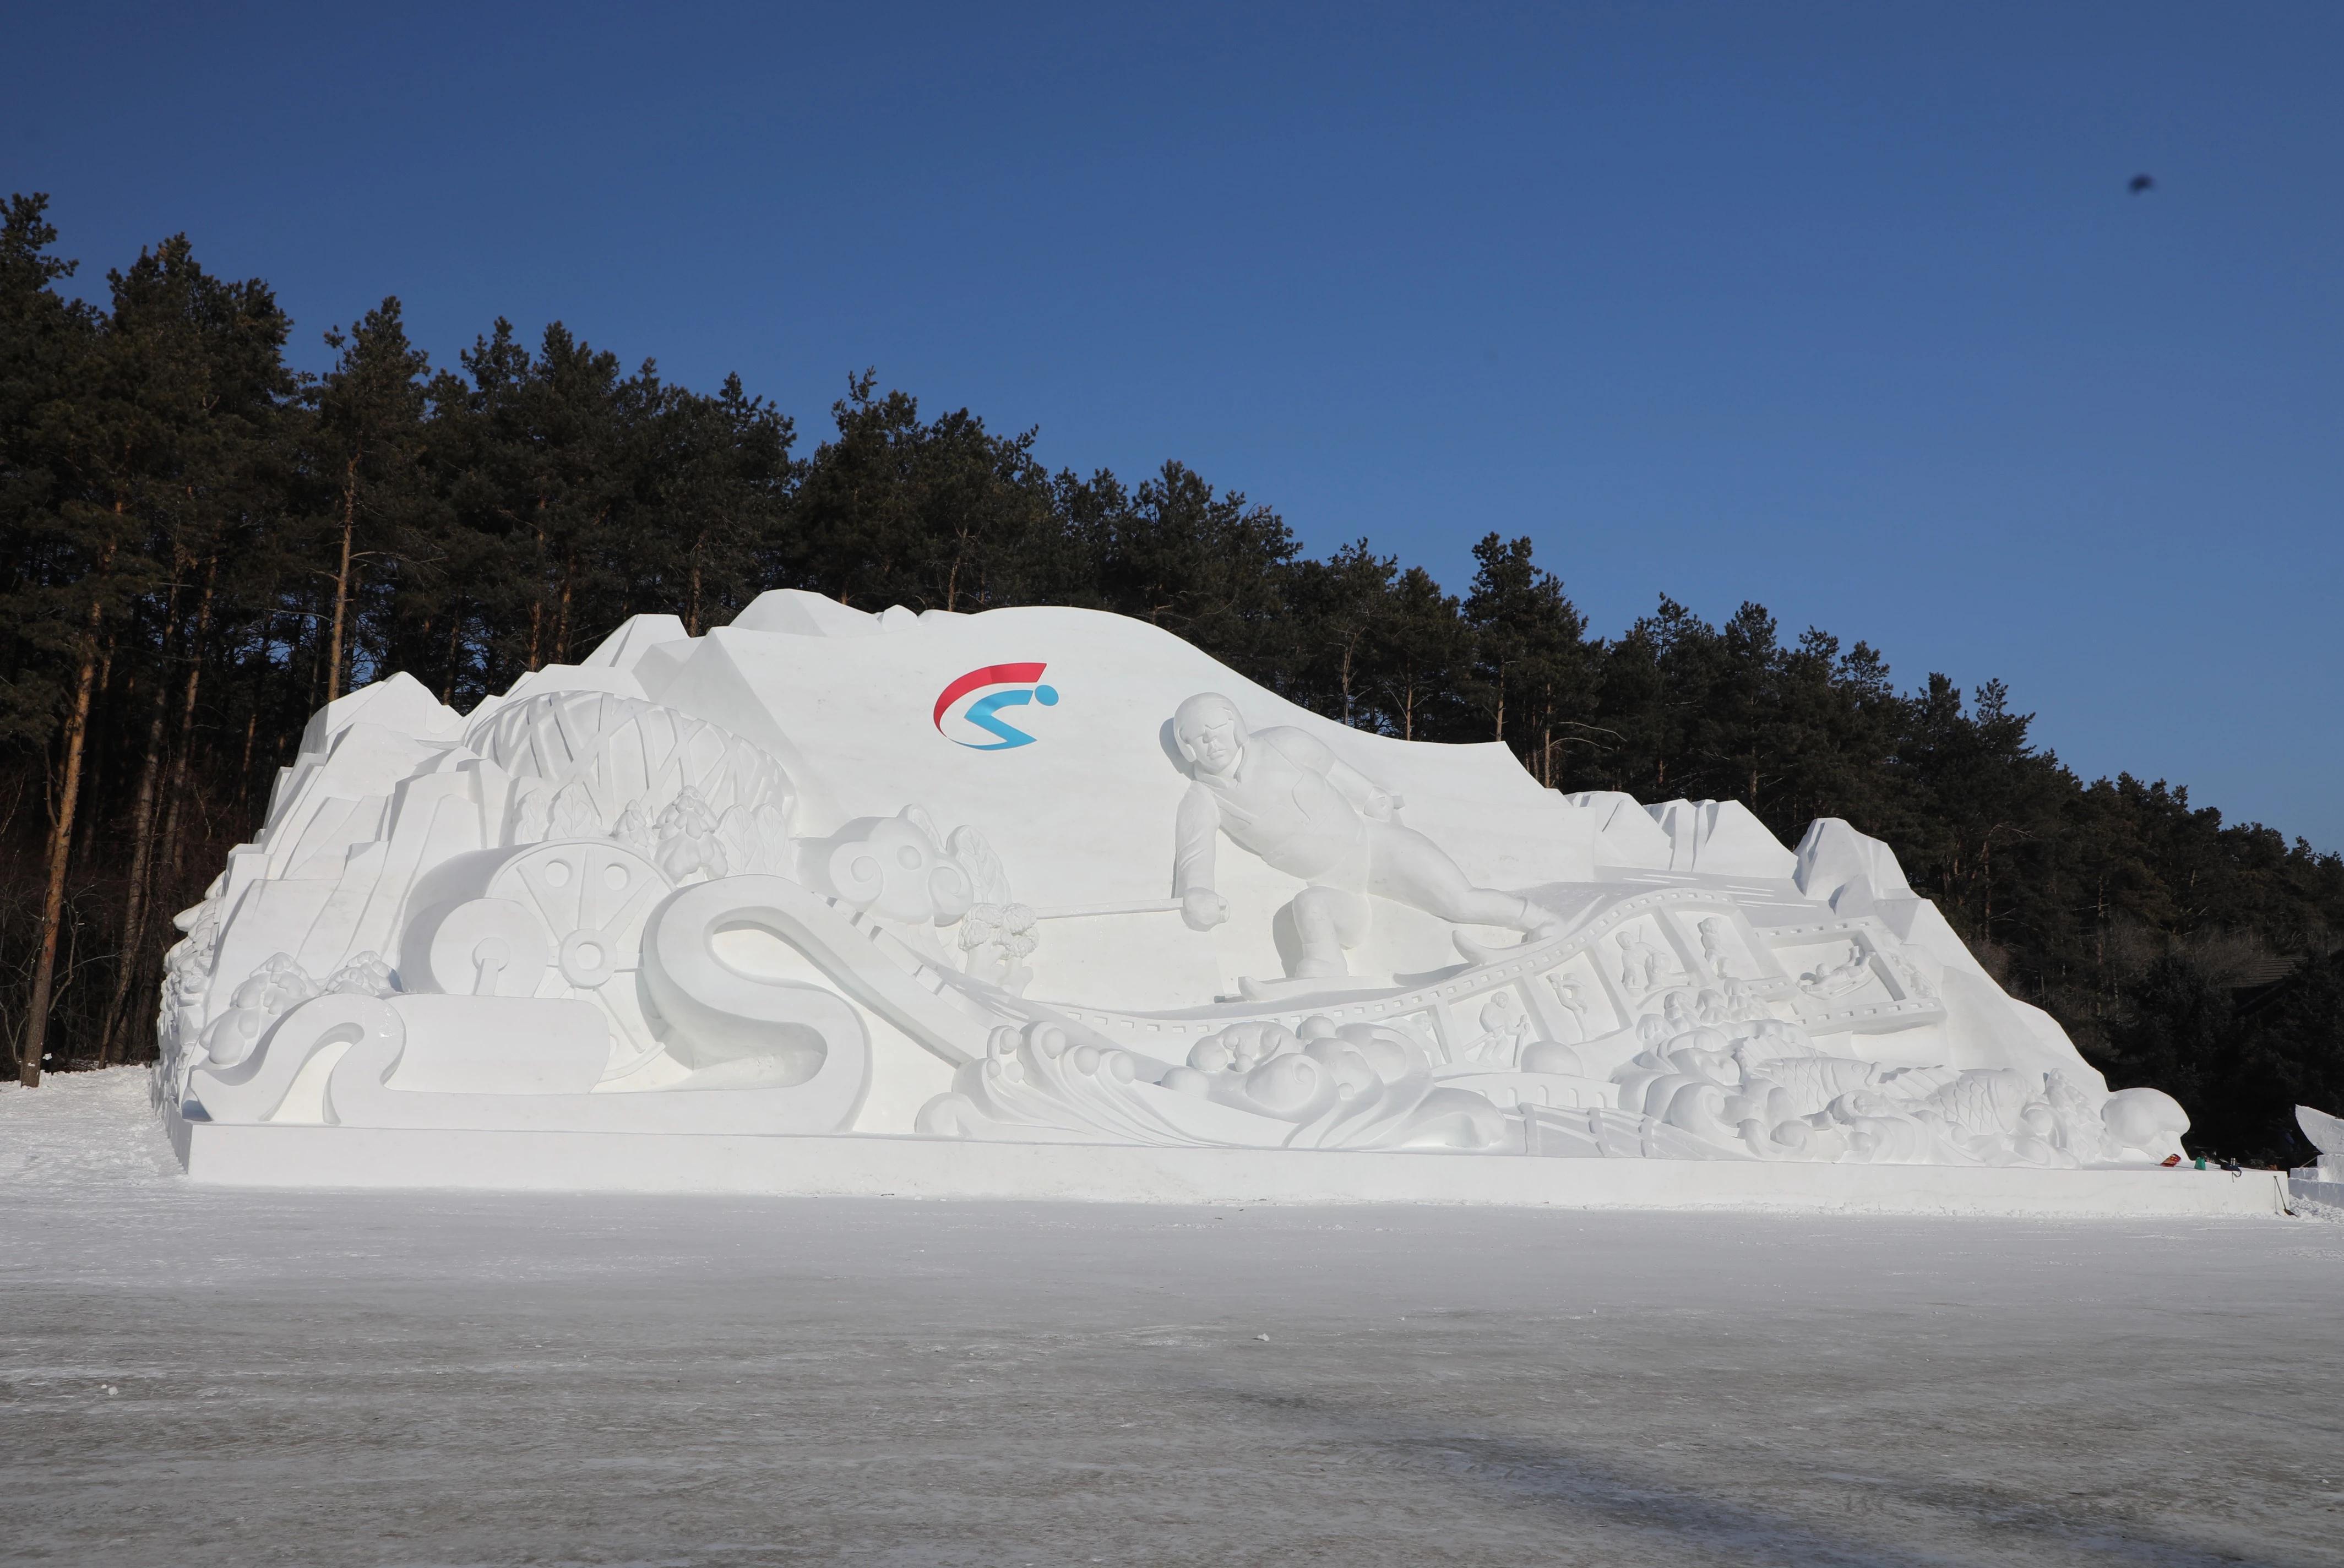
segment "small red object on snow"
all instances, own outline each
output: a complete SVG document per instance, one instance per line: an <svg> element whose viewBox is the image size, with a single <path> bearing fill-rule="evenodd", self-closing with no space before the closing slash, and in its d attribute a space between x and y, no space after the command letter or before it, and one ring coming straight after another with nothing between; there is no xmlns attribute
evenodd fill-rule
<svg viewBox="0 0 2344 1568"><path fill-rule="evenodd" d="M2181 1164L2181 1157L2177 1155L2168 1155L2161 1163L2163 1167L2169 1168Z"/></svg>

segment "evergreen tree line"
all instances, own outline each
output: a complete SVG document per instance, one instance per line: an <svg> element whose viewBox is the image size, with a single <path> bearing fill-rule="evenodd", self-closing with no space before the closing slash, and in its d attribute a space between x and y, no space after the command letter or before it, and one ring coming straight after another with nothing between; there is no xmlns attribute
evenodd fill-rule
<svg viewBox="0 0 2344 1568"><path fill-rule="evenodd" d="M379 673L405 669L460 709L542 664L577 661L631 613L672 611L694 632L724 623L762 590L795 585L868 610L1056 603L1107 609L1160 624L1294 701L1347 723L1414 740L1502 742L1553 788L1740 800L1790 844L1815 815L1836 815L1884 840L2006 986L2052 1012L2117 1083L2154 1082L2185 1099L2208 1149L2271 1159L2300 1153L2287 1110L2297 1098L2344 1109L2344 861L2257 824L2234 824L2162 782L2079 778L2036 742L1998 681L1965 693L1943 674L1903 691L1879 651L1811 629L1791 637L1756 603L1713 625L1669 599L1617 636L1596 635L1527 539L1487 532L1462 595L1362 541L1312 559L1276 511L1171 460L1141 481L1045 468L1030 430L1005 434L967 410L928 416L913 397L856 376L809 452L791 419L730 376L713 394L676 386L553 325L530 348L503 319L444 367L409 340L395 298L324 336L333 363L314 376L287 363L292 325L264 282L215 278L175 236L109 275L106 304L73 300L42 196L14 197L0 238L0 1025L21 1071L147 1056L162 953L231 845L247 837L312 711Z"/></svg>

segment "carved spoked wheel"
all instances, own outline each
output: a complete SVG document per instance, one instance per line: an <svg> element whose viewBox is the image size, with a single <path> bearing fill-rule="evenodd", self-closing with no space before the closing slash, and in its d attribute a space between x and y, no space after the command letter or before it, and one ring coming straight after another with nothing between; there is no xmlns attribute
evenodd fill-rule
<svg viewBox="0 0 2344 1568"><path fill-rule="evenodd" d="M489 882L487 895L520 905L543 922L553 954L537 994L582 998L600 1007L610 1020L613 1049L605 1081L624 1076L647 1063L662 1048L646 1018L638 981L643 928L649 913L671 890L671 884L646 856L613 840L553 841L531 847L501 865Z"/></svg>

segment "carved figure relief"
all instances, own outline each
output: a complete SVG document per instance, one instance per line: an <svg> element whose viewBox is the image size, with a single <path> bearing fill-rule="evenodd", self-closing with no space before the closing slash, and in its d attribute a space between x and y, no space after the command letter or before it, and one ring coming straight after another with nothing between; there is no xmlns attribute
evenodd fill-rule
<svg viewBox="0 0 2344 1568"><path fill-rule="evenodd" d="M683 787L660 815L652 829L656 844L655 857L662 872L671 883L680 885L699 877L722 877L729 869L723 849L718 841L716 820L706 801L694 788Z"/></svg>
<svg viewBox="0 0 2344 1568"><path fill-rule="evenodd" d="M1873 976L1861 944L1850 943L1844 958L1836 964L1803 973L1798 977L1798 985L1807 995L1819 1000L1828 1000L1850 994L1865 985Z"/></svg>
<svg viewBox="0 0 2344 1568"><path fill-rule="evenodd" d="M1559 972L1548 976L1549 984L1566 1019L1569 1037L1564 1043L1575 1043L1591 1037L1588 1021L1589 1004L1581 983L1569 978Z"/></svg>
<svg viewBox="0 0 2344 1568"><path fill-rule="evenodd" d="M1532 1037L1536 1027L1515 992L1509 986L1493 993L1479 1010L1476 1017L1481 1033L1460 1052L1460 1058L1512 1067Z"/></svg>
<svg viewBox="0 0 2344 1568"><path fill-rule="evenodd" d="M1673 968L1666 952L1648 940L1640 927L1620 933L1615 939L1620 961L1620 980L1622 987L1632 993L1651 992Z"/></svg>
<svg viewBox="0 0 2344 1568"><path fill-rule="evenodd" d="M1024 1140L1043 1128L1091 1136L1109 1128L1124 1142L1302 1148L1496 1148L1508 1138L1504 1117L1485 1095L1439 1085L1423 1045L1404 1029L1310 1017L1293 1029L1263 1021L1234 1025L1196 1044L1184 1064L1152 1070L1132 1053L1087 1041L1048 1021L994 1030L983 1057L960 1070L953 1090L923 1108L918 1126L932 1136Z"/></svg>
<svg viewBox="0 0 2344 1568"><path fill-rule="evenodd" d="M1365 940L1371 916L1370 894L1408 905L1453 923L1510 927L1534 937L1559 927L1557 919L1520 895L1474 885L1450 857L1429 838L1399 824L1395 814L1404 803L1340 760L1318 740L1290 726L1250 730L1228 698L1207 693L1186 700L1174 715L1174 734L1193 782L1177 814L1174 892L1190 928L1206 931L1228 918L1228 904L1213 885L1217 840L1223 835L1272 866L1309 884L1289 905L1301 948L1289 976L1299 980L1346 976L1345 952Z"/></svg>
<svg viewBox="0 0 2344 1568"><path fill-rule="evenodd" d="M1032 969L1022 962L1035 952L1038 945L1036 912L1028 905L1012 903L979 903L972 905L959 926L958 945L967 956L967 973L1017 996L1032 980Z"/></svg>
<svg viewBox="0 0 2344 1568"><path fill-rule="evenodd" d="M1718 917L1707 917L1697 923L1703 959L1712 975L1721 982L1735 978L1728 948L1729 938L1725 921Z"/></svg>
<svg viewBox="0 0 2344 1568"><path fill-rule="evenodd" d="M1879 957L1894 977L1899 991L1904 996L1927 1001L1937 999L1938 990L1906 955L1890 950L1883 950Z"/></svg>

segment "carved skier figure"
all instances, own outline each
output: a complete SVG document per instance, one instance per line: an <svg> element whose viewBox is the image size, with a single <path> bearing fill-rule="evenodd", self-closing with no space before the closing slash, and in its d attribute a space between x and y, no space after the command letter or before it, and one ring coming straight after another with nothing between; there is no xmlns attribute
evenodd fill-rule
<svg viewBox="0 0 2344 1568"><path fill-rule="evenodd" d="M1175 889L1189 928L1205 931L1228 919L1228 904L1213 887L1217 842L1220 833L1277 869L1310 883L1290 905L1301 951L1293 978L1323 978L1346 975L1344 950L1364 940L1371 916L1367 894L1393 899L1455 923L1510 927L1534 938L1559 926L1559 918L1517 895L1474 885L1451 858L1429 838L1392 820L1402 802L1336 757L1327 746L1300 729L1282 726L1249 731L1231 701L1216 693L1202 693L1182 702L1173 720L1176 738L1194 780L1177 813Z"/></svg>

